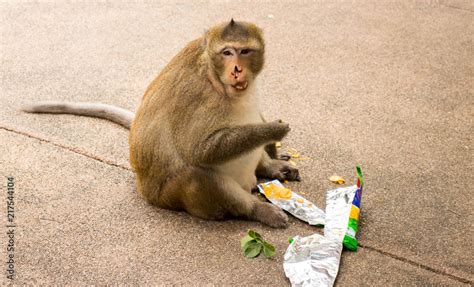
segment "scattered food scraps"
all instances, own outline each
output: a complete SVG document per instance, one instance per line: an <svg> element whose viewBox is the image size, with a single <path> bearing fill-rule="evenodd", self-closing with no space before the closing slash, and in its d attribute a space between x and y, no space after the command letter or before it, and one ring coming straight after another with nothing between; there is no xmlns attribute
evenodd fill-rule
<svg viewBox="0 0 474 287"><path fill-rule="evenodd" d="M292 160L302 161L305 160L311 160L311 158L309 157L304 157L294 148L290 147L286 147L286 154L284 153L280 155L280 159L289 161L290 164L294 166L296 166L296 162ZM282 147L282 143L280 142L276 142L275 145L277 149L281 149Z"/></svg>
<svg viewBox="0 0 474 287"><path fill-rule="evenodd" d="M241 248L244 256L248 258L252 258L256 257L263 251L264 255L268 258L272 258L275 254L275 247L271 244L263 239L261 235L253 230L249 230L247 235L241 239L240 244L241 242Z"/></svg>
<svg viewBox="0 0 474 287"><path fill-rule="evenodd" d="M332 176L328 179L332 182L338 184L344 184L345 182L344 178L343 178L340 176L335 175L333 176Z"/></svg>
<svg viewBox="0 0 474 287"><path fill-rule="evenodd" d="M258 185L259 192L265 195L268 200L275 205L287 211L294 216L312 225L323 225L325 216L323 211L306 199L305 199L296 193L285 187L277 180L272 180L274 181L263 183Z"/></svg>
<svg viewBox="0 0 474 287"><path fill-rule="evenodd" d="M289 155L291 159L300 160L309 160L312 158L308 157L303 157L299 151L291 147L287 147L287 154Z"/></svg>
<svg viewBox="0 0 474 287"><path fill-rule="evenodd" d="M274 184L275 183L270 182L270 183L264 186L263 189L264 193L267 198L282 199L289 199L293 196L291 190L282 186Z"/></svg>

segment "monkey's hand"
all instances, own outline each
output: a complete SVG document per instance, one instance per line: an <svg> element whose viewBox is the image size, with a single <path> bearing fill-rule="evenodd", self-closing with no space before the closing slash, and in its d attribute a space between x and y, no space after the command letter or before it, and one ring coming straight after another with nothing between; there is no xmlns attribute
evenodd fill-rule
<svg viewBox="0 0 474 287"><path fill-rule="evenodd" d="M280 120L268 123L261 124L266 127L267 131L271 134L271 139L275 141L281 141L288 133L291 130L288 123L285 123Z"/></svg>
<svg viewBox="0 0 474 287"><path fill-rule="evenodd" d="M287 180L290 181L299 181L301 180L298 169L292 166L287 162L283 160L272 160L266 164L264 170L259 172L264 176L273 179L277 179L281 181Z"/></svg>

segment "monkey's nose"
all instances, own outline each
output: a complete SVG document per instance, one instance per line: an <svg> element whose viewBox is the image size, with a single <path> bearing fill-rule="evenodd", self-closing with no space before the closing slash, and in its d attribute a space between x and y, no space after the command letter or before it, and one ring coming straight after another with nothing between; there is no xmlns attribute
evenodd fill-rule
<svg viewBox="0 0 474 287"><path fill-rule="evenodd" d="M232 71L231 74L235 79L239 79L237 78L241 75L240 74L243 70L244 69L240 68L240 71L238 66L235 66L234 69L233 73Z"/></svg>

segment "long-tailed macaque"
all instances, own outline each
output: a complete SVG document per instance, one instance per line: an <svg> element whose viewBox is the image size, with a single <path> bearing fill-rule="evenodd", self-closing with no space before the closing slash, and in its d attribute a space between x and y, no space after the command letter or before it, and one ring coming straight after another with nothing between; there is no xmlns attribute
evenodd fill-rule
<svg viewBox="0 0 474 287"><path fill-rule="evenodd" d="M68 113L105 118L118 123L130 129L129 143L131 164L136 175L137 189L148 202L159 207L174 210L184 210L197 217L212 220L220 220L230 216L256 220L274 227L286 227L288 218L280 208L260 200L250 192L257 184L257 176L287 180L299 180L298 170L290 166L287 162L276 158L274 143L281 140L290 130L288 124L279 121L265 122L261 117L258 97L254 89L255 78L263 68L265 47L261 29L250 23L232 20L209 29L202 37L190 42L183 50L176 55L149 86L135 115L128 111L104 104L51 102L25 107L24 111L38 113Z"/></svg>

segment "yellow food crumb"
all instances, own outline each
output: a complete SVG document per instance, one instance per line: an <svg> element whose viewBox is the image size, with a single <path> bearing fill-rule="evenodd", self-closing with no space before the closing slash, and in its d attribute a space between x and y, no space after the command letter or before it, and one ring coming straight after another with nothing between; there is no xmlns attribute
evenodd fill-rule
<svg viewBox="0 0 474 287"><path fill-rule="evenodd" d="M300 203L304 203L304 199L300 199L302 198L295 200Z"/></svg>
<svg viewBox="0 0 474 287"><path fill-rule="evenodd" d="M331 176L329 179L331 182L339 184L344 184L345 182L344 178L341 177L341 176L333 175L335 176Z"/></svg>
<svg viewBox="0 0 474 287"><path fill-rule="evenodd" d="M294 158L299 158L300 156L300 154L298 153L294 153L296 154L292 154L291 157Z"/></svg>
<svg viewBox="0 0 474 287"><path fill-rule="evenodd" d="M292 196L292 192L290 189L278 186L272 183L269 183L263 187L264 192L267 198L282 199L290 199Z"/></svg>
<svg viewBox="0 0 474 287"><path fill-rule="evenodd" d="M268 184L264 186L263 189L265 196L268 198L272 195L273 189L271 185L272 184Z"/></svg>

